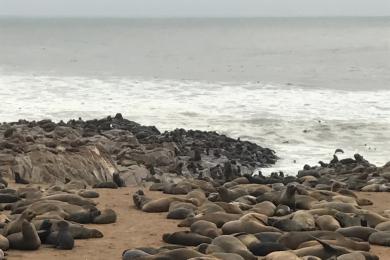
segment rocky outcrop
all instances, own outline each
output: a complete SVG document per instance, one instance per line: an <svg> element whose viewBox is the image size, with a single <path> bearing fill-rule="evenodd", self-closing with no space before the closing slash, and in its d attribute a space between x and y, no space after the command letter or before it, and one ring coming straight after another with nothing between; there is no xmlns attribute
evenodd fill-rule
<svg viewBox="0 0 390 260"><path fill-rule="evenodd" d="M11 127L6 125L1 127L2 133L0 140L0 146L2 147L0 155L0 171L3 176L10 177L14 177L15 174L19 174L22 178L34 183L55 183L56 181L65 182L65 179L76 180L82 180L91 185L97 182L105 181L112 178L112 174L117 171L117 166L105 148L97 142L91 142L81 137L77 130L66 127L57 126L48 133L44 128L38 127L31 127L25 124L15 124L12 126L13 134L6 137L4 134Z"/></svg>
<svg viewBox="0 0 390 260"><path fill-rule="evenodd" d="M218 179L225 181L246 173L252 173L255 168L262 167L272 164L277 160L274 151L247 141L236 140L213 132L196 131L179 129L162 133L154 126L144 126L125 119L119 113L114 117L108 117L103 119L84 121L80 119L56 123L49 120L34 121L30 122L23 120L17 122L0 125L0 173L4 176L13 177L18 174L22 178L30 182L45 183L65 182L67 180L82 180L87 184L92 185L102 182L111 182L114 173L118 173L127 185L138 184L143 180L161 181L173 175L194 178L205 178Z"/></svg>
<svg viewBox="0 0 390 260"><path fill-rule="evenodd" d="M343 188L360 191L369 191L373 192L380 191L390 191L390 186L389 182L390 178L390 165L389 163L382 167L378 167L370 163L359 154L355 154L353 158L338 159L337 155L334 155L333 159L327 163L319 162L320 166L313 166L305 165L303 169L299 171L297 177L305 184L320 189L328 189L337 190Z"/></svg>

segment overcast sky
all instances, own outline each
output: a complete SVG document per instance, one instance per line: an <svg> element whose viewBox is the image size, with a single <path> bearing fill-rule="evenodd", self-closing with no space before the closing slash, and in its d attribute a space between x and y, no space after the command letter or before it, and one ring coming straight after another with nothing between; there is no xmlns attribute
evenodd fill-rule
<svg viewBox="0 0 390 260"><path fill-rule="evenodd" d="M102 16L125 17L220 17L243 16L390 16L390 0L0 0L0 15L15 16Z"/></svg>

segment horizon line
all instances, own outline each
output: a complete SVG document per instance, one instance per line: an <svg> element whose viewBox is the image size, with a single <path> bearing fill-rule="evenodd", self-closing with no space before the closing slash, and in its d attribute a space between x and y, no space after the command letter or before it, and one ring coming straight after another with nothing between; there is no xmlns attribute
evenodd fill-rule
<svg viewBox="0 0 390 260"><path fill-rule="evenodd" d="M44 19L61 18L69 18L77 19L81 18L96 19L102 18L109 19L212 19L235 18L251 19L260 18L390 18L390 14L388 15L304 15L296 16L298 15L286 16L273 15L267 16L250 16L252 15L244 16L196 16L163 16L127 16L119 15L121 16L101 15L26 15L4 14L0 14L0 18L40 18Z"/></svg>

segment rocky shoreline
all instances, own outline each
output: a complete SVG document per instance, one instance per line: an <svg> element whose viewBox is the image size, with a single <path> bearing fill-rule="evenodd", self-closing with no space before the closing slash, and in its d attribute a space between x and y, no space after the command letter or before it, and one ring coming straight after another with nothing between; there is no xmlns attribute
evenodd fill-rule
<svg viewBox="0 0 390 260"><path fill-rule="evenodd" d="M295 176L286 176L281 172L275 172L268 176L254 174L255 170L273 165L278 159L274 151L251 142L234 139L212 132L178 129L161 133L155 126L144 126L123 118L121 114L101 119L85 121L81 119L55 123L49 120L31 121L21 120L0 125L0 199L2 236L0 236L0 249L36 250L43 244L49 244L59 249L73 249L75 239L99 238L105 235L96 228L87 228L84 224L114 224L117 219L117 213L109 207L100 209L93 199L99 198L99 189L104 188L116 189L128 186L138 186L140 190L131 195L134 207L148 213L167 212L167 219L177 219L180 227L188 227L188 231L161 234L163 241L169 245L158 248L144 247L125 250L122 256L123 260L136 259L255 259L379 259L370 251L370 245L390 246L390 215L388 211L377 213L363 208L373 202L356 195L355 191L385 192L390 190L390 162L382 167L375 166L358 154L351 158L338 160L339 149L328 163L321 162L316 166L305 165ZM172 195L162 198L150 198L142 189L161 192ZM18 188L9 188L8 183L18 182Z"/></svg>
<svg viewBox="0 0 390 260"><path fill-rule="evenodd" d="M253 169L270 165L275 163L277 158L273 150L261 147L251 142L237 140L212 132L208 132L179 129L162 133L155 127L145 126L125 119L118 113L115 117L108 117L103 119L84 121L80 119L57 123L47 120L29 122L24 120L12 123L5 123L0 126L0 173L5 177L13 178L16 172L29 182L38 183L46 183L65 182L65 179L76 179L91 185L111 181L114 173L118 173L127 185L140 184L142 179L168 178L172 175L183 177L230 179L244 173L252 173Z"/></svg>

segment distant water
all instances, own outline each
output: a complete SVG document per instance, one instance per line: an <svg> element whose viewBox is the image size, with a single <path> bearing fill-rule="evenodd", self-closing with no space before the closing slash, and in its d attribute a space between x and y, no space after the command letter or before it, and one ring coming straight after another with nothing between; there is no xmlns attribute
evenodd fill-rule
<svg viewBox="0 0 390 260"><path fill-rule="evenodd" d="M128 118L143 124L155 125L163 131L179 127L212 130L253 141L276 150L281 159L276 166L268 171L281 169L292 174L304 164L330 159L335 148L344 148L347 157L358 151L374 163L383 164L390 159L390 18L367 18L211 19L174 19L158 20L104 19L27 19L1 18L0 23L0 121L14 121L20 118L33 119L51 118L56 120L82 117L90 119L120 112Z"/></svg>

